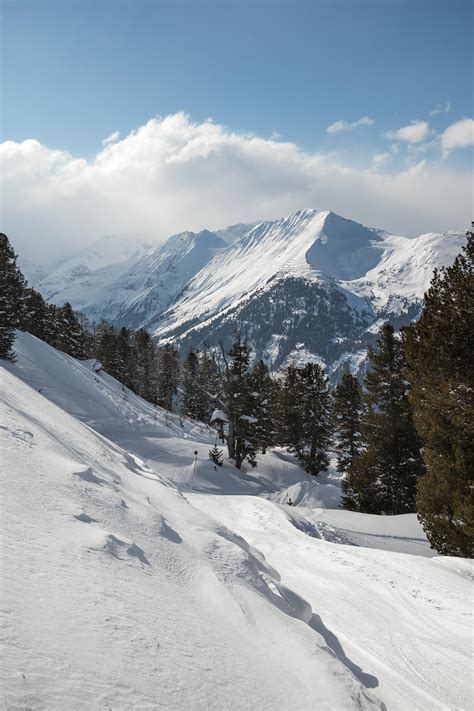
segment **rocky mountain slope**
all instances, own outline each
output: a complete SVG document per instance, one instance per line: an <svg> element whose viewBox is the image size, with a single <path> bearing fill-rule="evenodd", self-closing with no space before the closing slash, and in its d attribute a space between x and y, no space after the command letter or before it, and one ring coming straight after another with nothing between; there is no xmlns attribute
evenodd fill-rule
<svg viewBox="0 0 474 711"><path fill-rule="evenodd" d="M44 296L57 303L68 301L94 319L105 318L119 324L134 327L146 326L160 341L172 340L184 349L202 346L203 342L228 341L237 327L246 331L256 354L276 369L289 359L320 359L334 374L346 359L357 369L368 343L373 342L381 323L388 319L397 327L416 317L434 269L452 262L465 240L461 233L426 234L413 238L392 235L382 230L369 228L330 212L306 209L277 220L251 225L237 225L217 232L183 233L170 237L166 243L154 248L150 245L130 246L129 252L117 249L111 262L109 251L99 244L57 268L36 285ZM90 252L102 255L91 259Z"/></svg>

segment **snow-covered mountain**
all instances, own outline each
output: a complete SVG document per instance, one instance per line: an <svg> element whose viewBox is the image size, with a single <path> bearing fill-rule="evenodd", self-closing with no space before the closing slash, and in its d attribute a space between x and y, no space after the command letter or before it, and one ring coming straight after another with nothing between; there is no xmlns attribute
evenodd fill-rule
<svg viewBox="0 0 474 711"><path fill-rule="evenodd" d="M207 455L216 434L200 423L185 421L144 401L89 362L76 361L28 334L17 334L15 362L0 364L0 464L2 533L0 603L2 650L0 666L0 707L7 709L171 709L231 711L358 710L408 709L415 711L469 710L473 704L470 674L472 560L438 557L430 549L416 515L376 516L339 510L339 477L333 470L315 480L304 472L287 452L277 449L259 457L258 468L239 472L227 461L216 472ZM287 506L289 494L295 505Z"/></svg>
<svg viewBox="0 0 474 711"><path fill-rule="evenodd" d="M107 265L105 255L94 267L82 257L39 282L38 289L48 298L59 303L68 300L76 307L95 319L102 317L133 327L146 326L159 340L174 340L184 349L201 345L203 341L228 340L237 326L247 332L257 356L263 357L272 367L278 367L289 359L318 359L335 372L345 360L361 364L360 354L374 338L382 320L391 320L397 327L416 317L434 269L452 262L465 240L461 233L427 234L414 238L392 235L380 229L369 228L330 212L307 209L277 220L251 225L240 224L214 233L205 230L198 234L187 232L172 236L164 245Z"/></svg>
<svg viewBox="0 0 474 711"><path fill-rule="evenodd" d="M121 278L128 270L135 261L154 248L157 244L127 235L107 235L100 238L77 254L67 259L52 264L39 267L28 262L20 260L20 266L31 285L37 287L46 299L60 304L68 300L75 302L91 291L97 297L106 291L107 287ZM43 274L43 278L39 280L35 275L35 270L40 270Z"/></svg>

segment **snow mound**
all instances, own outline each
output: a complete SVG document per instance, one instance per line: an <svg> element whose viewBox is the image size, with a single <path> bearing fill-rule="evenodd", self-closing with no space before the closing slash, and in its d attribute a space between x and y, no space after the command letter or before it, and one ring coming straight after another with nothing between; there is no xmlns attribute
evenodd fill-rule
<svg viewBox="0 0 474 711"><path fill-rule="evenodd" d="M279 504L287 504L291 501L291 505L312 508L337 508L340 503L340 489L339 485L333 482L300 481L277 493L270 497L275 502Z"/></svg>

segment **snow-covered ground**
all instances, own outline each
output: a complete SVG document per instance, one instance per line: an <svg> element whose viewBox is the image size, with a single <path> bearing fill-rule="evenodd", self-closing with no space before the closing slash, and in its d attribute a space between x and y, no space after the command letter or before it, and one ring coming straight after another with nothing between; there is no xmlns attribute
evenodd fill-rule
<svg viewBox="0 0 474 711"><path fill-rule="evenodd" d="M16 341L17 361L1 368L1 602L2 650L0 668L0 708L41 710L110 709L322 710L375 709L422 711L472 709L470 654L472 650L472 561L435 556L414 516L378 517L338 510L338 479L332 471L318 481L308 478L285 451L274 450L260 460L258 469L240 473L228 464L215 470L207 455L214 433L199 423L183 422L140 399L107 375L95 372L94 362L77 362L29 335L20 333Z"/></svg>

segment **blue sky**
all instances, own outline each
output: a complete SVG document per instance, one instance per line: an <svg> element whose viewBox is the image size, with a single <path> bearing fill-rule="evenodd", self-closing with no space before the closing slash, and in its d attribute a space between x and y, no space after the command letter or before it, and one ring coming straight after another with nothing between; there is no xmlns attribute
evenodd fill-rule
<svg viewBox="0 0 474 711"><path fill-rule="evenodd" d="M105 136L118 129L124 134L154 116L185 110L197 121L210 116L219 123L269 136L275 131L308 150L341 148L353 139L350 135L329 136L325 127L339 120L355 121L366 114L376 119L375 127L357 133L360 145L379 142L379 133L425 117L437 105L449 101L454 117L472 115L472 2L452 0L299 1L205 2L198 0L166 2L147 0L92 2L74 0L25 2L18 0L3 3L4 78L3 137L16 140L34 137L48 145L91 155ZM447 117L438 114L432 124L444 126Z"/></svg>
<svg viewBox="0 0 474 711"><path fill-rule="evenodd" d="M3 72L2 127L3 223L30 256L45 259L43 244L58 257L106 233L130 231L159 240L180 229L218 228L230 223L277 217L303 207L330 209L356 220L408 235L462 226L471 219L474 128L473 113L472 36L473 2L466 0L256 0L252 2L188 0L60 0L2 0Z"/></svg>

